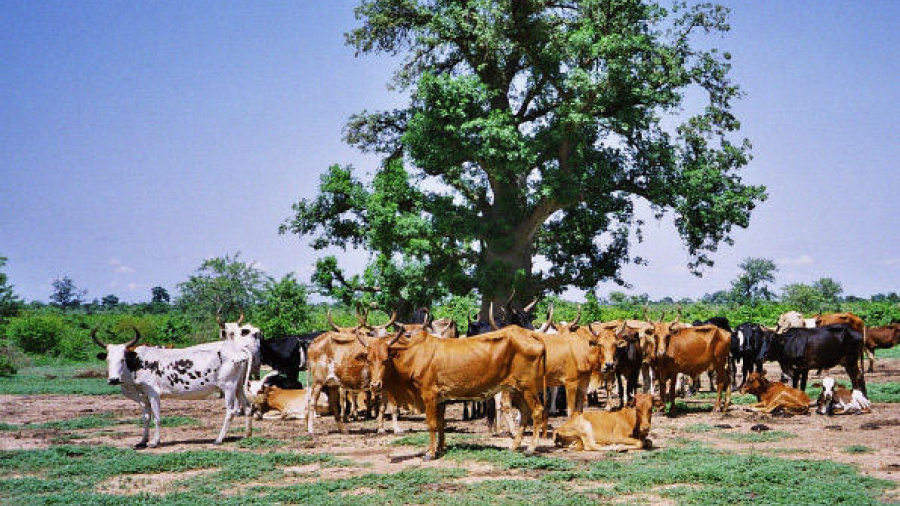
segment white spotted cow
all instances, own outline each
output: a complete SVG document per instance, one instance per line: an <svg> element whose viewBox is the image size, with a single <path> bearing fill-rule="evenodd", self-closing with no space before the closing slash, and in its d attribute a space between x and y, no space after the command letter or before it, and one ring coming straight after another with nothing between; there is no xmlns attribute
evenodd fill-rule
<svg viewBox="0 0 900 506"><path fill-rule="evenodd" d="M106 350L96 356L108 362L108 384L120 385L124 395L140 404L142 409L143 436L136 448L148 447L149 425L152 417L155 429L154 436L149 446L156 447L160 439L160 398L202 399L214 392L221 391L224 396L226 408L225 419L215 444L222 444L234 415L243 413L248 404L246 389L251 369L258 353L259 329L245 324L238 330L236 338L180 349L167 349L148 346L136 346L141 336L135 328L135 338L125 344L105 344L96 337L96 328L91 335L93 342ZM252 430L249 413L245 421L245 436L249 436Z"/></svg>
<svg viewBox="0 0 900 506"><path fill-rule="evenodd" d="M817 401L817 413L825 415L842 414L859 414L871 412L871 403L861 391L856 389L851 390L842 385L836 383L833 377L827 376L819 383L814 384L813 387L820 387L823 389Z"/></svg>

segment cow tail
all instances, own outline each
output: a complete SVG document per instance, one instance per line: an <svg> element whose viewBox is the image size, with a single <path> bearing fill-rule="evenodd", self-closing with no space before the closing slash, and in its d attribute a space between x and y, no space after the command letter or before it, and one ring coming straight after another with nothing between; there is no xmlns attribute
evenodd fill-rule
<svg viewBox="0 0 900 506"><path fill-rule="evenodd" d="M249 350L245 350L247 358L247 362L244 380L242 386L243 390L244 388L245 399L249 405L253 406L253 402L251 399L251 392L249 387L250 383L250 378L253 368L253 354Z"/></svg>
<svg viewBox="0 0 900 506"><path fill-rule="evenodd" d="M542 412L542 432L544 437L547 437L547 431L549 412L550 398L552 394L548 393L547 388L547 377L546 362L547 354L545 345L541 355L542 369L543 414Z"/></svg>

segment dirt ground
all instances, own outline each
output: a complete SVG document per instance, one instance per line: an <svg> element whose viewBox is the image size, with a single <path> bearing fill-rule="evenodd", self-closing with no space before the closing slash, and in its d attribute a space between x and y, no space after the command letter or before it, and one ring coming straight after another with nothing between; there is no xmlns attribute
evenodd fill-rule
<svg viewBox="0 0 900 506"><path fill-rule="evenodd" d="M831 417L815 415L787 417L763 415L751 412L744 406L733 406L728 413L690 412L671 418L655 413L651 435L655 448L665 448L678 439L697 440L721 449L776 455L786 458L825 459L852 464L869 476L900 482L900 404L875 403L871 414ZM21 426L22 430L0 432L0 450L41 448L60 443L60 437L77 431L81 438L70 442L81 444L95 443L123 447L131 446L139 440L142 428L135 422L100 428L71 431L49 429L29 430L26 425L96 415L109 415L121 420L136 421L140 413L135 403L119 395L109 396L1 395L0 400L0 421ZM425 447L392 445L398 436L376 434L374 421L350 422L350 435L337 434L333 417L316 418L316 435L310 439L300 421L254 421L254 435L284 440L287 444L279 450L321 451L369 465L366 469L324 468L312 470L338 477L367 472L392 473L411 467L459 467L460 463L441 459L423 464L421 458ZM163 427L161 446L147 452L167 452L211 448L222 422L222 400L214 398L200 401L163 400L162 418L178 415L199 420L200 426ZM455 434L468 434L466 442L508 447L511 441L508 437L489 437L484 420L463 422L461 404L448 406L448 443L453 446ZM751 426L763 423L773 431L789 433L794 436L762 444L731 440L727 434L752 435ZM866 375L869 383L900 381L900 359L881 359L876 366L876 372ZM582 460L603 459L603 453L572 453L553 446L551 440L542 440L539 453ZM497 473L490 466L472 463L466 480L492 479ZM409 432L425 431L424 416L408 415L401 418L401 426ZM235 448L243 429L243 419L236 418L225 447ZM292 479L301 482L312 471L298 468ZM866 446L874 451L855 453L846 451L852 445ZM550 419L551 427L564 423L563 416ZM709 403L710 399L690 400L688 404ZM517 471L504 471L503 478L515 477ZM833 374L838 380L846 377L834 369Z"/></svg>

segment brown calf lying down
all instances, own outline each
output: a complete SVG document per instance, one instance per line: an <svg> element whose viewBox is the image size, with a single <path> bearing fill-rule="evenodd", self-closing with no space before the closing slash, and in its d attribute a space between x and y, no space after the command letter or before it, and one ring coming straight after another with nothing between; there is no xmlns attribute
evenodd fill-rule
<svg viewBox="0 0 900 506"><path fill-rule="evenodd" d="M780 382L771 382L767 380L764 371L762 373L754 372L750 373L740 390L744 394L752 394L756 396L759 402L749 408L753 410L771 413L777 410L795 414L809 414L810 399L806 393L798 389L792 388Z"/></svg>
<svg viewBox="0 0 900 506"><path fill-rule="evenodd" d="M602 451L613 449L641 449L653 445L648 438L650 429L653 404L653 397L649 394L639 393L634 396L634 407L629 406L613 412L599 411L588 411L576 414L555 432L554 441L559 446L565 446L573 450Z"/></svg>
<svg viewBox="0 0 900 506"><path fill-rule="evenodd" d="M265 385L261 389L259 393L252 399L253 409L259 419L263 418L264 414L274 410L279 412L281 416L265 416L265 418L298 419L305 419L307 406L307 390L303 389L284 389L274 386Z"/></svg>

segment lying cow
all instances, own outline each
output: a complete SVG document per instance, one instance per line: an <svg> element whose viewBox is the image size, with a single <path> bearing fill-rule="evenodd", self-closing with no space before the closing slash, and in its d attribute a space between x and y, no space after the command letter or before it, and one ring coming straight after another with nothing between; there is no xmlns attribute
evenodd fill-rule
<svg viewBox="0 0 900 506"><path fill-rule="evenodd" d="M762 373L756 372L751 372L744 382L740 390L741 394L751 394L756 396L759 402L749 408L753 410L769 413L779 410L783 412L795 414L809 414L810 399L806 393L798 389L792 388L780 382L768 382L763 369Z"/></svg>
<svg viewBox="0 0 900 506"><path fill-rule="evenodd" d="M574 415L565 424L555 431L554 442L559 446L563 446L574 450L601 451L620 448L611 448L607 445L624 445L624 449L639 449L648 448L653 445L648 438L650 430L653 405L653 398L651 394L637 393L633 405L614 412L598 411L588 411Z"/></svg>
<svg viewBox="0 0 900 506"><path fill-rule="evenodd" d="M306 415L308 391L303 389L283 389L276 386L265 385L252 399L253 410L259 419L265 418L296 419L305 419ZM273 411L278 411L278 416L266 416Z"/></svg>
<svg viewBox="0 0 900 506"><path fill-rule="evenodd" d="M813 385L813 387L820 387L823 389L817 400L817 413L830 415L839 414L859 414L871 412L871 403L861 391L855 389L851 390L842 385L836 383L833 377L826 377L820 382Z"/></svg>
<svg viewBox="0 0 900 506"><path fill-rule="evenodd" d="M182 349L168 349L145 346L135 347L141 338L140 333L134 328L135 338L125 344L106 344L96 337L96 328L91 334L92 341L106 350L96 356L108 362L108 384L121 386L123 394L142 406L143 436L136 448L148 447L149 426L152 417L155 428L154 436L149 446L156 447L160 440L160 399L166 397L193 399L202 399L216 391L223 392L226 408L225 419L215 444L222 444L234 415L242 413L248 402L246 388L258 349L259 329L248 325L240 327L233 338ZM245 421L245 436L249 436L252 430L249 414Z"/></svg>

